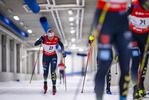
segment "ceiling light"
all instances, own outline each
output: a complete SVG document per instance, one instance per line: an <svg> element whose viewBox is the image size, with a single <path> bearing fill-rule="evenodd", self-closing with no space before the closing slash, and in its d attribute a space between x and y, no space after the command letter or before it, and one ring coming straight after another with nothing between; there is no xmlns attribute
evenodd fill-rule
<svg viewBox="0 0 149 100"><path fill-rule="evenodd" d="M31 31L30 29L26 32L31 33L32 33L32 29Z"/></svg>
<svg viewBox="0 0 149 100"><path fill-rule="evenodd" d="M70 26L73 26L75 24L71 23L70 22Z"/></svg>
<svg viewBox="0 0 149 100"><path fill-rule="evenodd" d="M73 34L76 32L73 30L71 30L70 33Z"/></svg>
<svg viewBox="0 0 149 100"><path fill-rule="evenodd" d="M71 30L75 28L74 27L70 27Z"/></svg>
<svg viewBox="0 0 149 100"><path fill-rule="evenodd" d="M71 15L73 15L73 11L72 10L68 10L68 14Z"/></svg>
<svg viewBox="0 0 149 100"><path fill-rule="evenodd" d="M12 17L16 20L19 20L19 17L18 16L14 16Z"/></svg>
<svg viewBox="0 0 149 100"><path fill-rule="evenodd" d="M75 38L72 38L71 41L74 42L75 42Z"/></svg>
<svg viewBox="0 0 149 100"><path fill-rule="evenodd" d="M84 51L82 50L84 49L79 49L80 52Z"/></svg>
<svg viewBox="0 0 149 100"><path fill-rule="evenodd" d="M74 18L73 17L69 17L69 21L74 21Z"/></svg>
<svg viewBox="0 0 149 100"><path fill-rule="evenodd" d="M21 21L20 24L23 25L24 25L24 22Z"/></svg>

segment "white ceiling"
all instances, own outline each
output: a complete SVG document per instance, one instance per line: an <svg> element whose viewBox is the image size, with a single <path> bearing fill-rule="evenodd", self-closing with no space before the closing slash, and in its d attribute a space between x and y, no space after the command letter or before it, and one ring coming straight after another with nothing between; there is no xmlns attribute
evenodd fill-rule
<svg viewBox="0 0 149 100"><path fill-rule="evenodd" d="M80 48L86 49L88 42L88 37L90 33L91 26L93 21L94 14L96 7L96 0L36 0L36 1L40 7L40 12L36 14L31 11L30 10L26 4L25 6L24 0L0 0L0 13L12 22L21 30L27 33L27 30L30 29L34 32L31 34L28 33L29 37L27 38L25 38L21 36L12 29L6 25L1 21L0 20L0 25L1 25L21 38L31 45L33 46L35 40L44 34L46 34L45 33L40 23L39 19L42 17L46 17L51 28L52 29L54 30L56 35L61 39L68 51L75 43L77 49ZM74 17L73 25L75 32L74 34L71 34L70 31L71 30L70 25L69 17L70 17ZM19 21L15 21L13 18L14 14L15 15L19 16L20 20ZM68 10L70 9L73 11L73 15L70 15L68 14ZM75 42L70 41L72 40L70 39L75 38ZM24 23L24 25L20 25L20 21Z"/></svg>

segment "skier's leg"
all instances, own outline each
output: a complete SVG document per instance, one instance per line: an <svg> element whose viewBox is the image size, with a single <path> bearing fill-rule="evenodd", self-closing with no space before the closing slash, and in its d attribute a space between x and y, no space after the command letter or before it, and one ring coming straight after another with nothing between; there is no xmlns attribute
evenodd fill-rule
<svg viewBox="0 0 149 100"><path fill-rule="evenodd" d="M64 69L62 72L63 83L64 85Z"/></svg>
<svg viewBox="0 0 149 100"><path fill-rule="evenodd" d="M46 93L47 89L47 81L49 69L49 57L43 54L43 70L44 74L43 72L44 82L44 91L45 89L44 93Z"/></svg>
<svg viewBox="0 0 149 100"><path fill-rule="evenodd" d="M138 75L139 63L141 59L139 51L140 51L137 41L134 40L132 43L133 46L131 52L132 60L131 73L131 77L133 85L133 99L141 99L140 95L139 94L137 83Z"/></svg>
<svg viewBox="0 0 149 100"><path fill-rule="evenodd" d="M110 65L110 61L107 59L108 60L100 61L100 65L98 66L100 66L98 71L97 72L95 79L95 90L97 98L97 99L101 100L99 99L102 99L104 89L105 79L106 73L108 72ZM109 51L110 53L110 50Z"/></svg>
<svg viewBox="0 0 149 100"><path fill-rule="evenodd" d="M49 69L49 57L48 56L43 54L43 69L44 73L43 74L45 82L46 81L47 81Z"/></svg>
<svg viewBox="0 0 149 100"><path fill-rule="evenodd" d="M51 65L51 76L53 87L53 89L55 89L55 90L54 90L52 90L56 92L56 75L55 70L56 70L57 62L57 55L56 54L52 56Z"/></svg>
<svg viewBox="0 0 149 100"><path fill-rule="evenodd" d="M144 82L146 75L147 70L147 66L149 54L149 52L147 52L146 57L145 63L144 66L141 77L140 82L138 87L139 91L139 93L140 93L142 97L146 97L146 92L144 86ZM143 59L143 58L142 57L142 59Z"/></svg>
<svg viewBox="0 0 149 100"><path fill-rule="evenodd" d="M99 64L99 68L96 75L95 80L95 88L96 96L97 100L98 100L102 99L104 90L105 78L106 75L110 67L111 63L112 55L111 44L109 43L110 41L110 37L109 35L101 34L100 34L98 46L98 54ZM107 41L103 41L106 39L107 39Z"/></svg>
<svg viewBox="0 0 149 100"><path fill-rule="evenodd" d="M110 89L111 81L111 69L110 69L106 76L107 83L106 92L108 94L112 94ZM112 61L111 60L111 62L112 62Z"/></svg>
<svg viewBox="0 0 149 100"><path fill-rule="evenodd" d="M144 66L141 77L140 82L138 87L139 91L139 93L140 93L142 97L146 97L146 93L144 85L144 81L146 76L147 68L148 54L145 62L146 64Z"/></svg>
<svg viewBox="0 0 149 100"><path fill-rule="evenodd" d="M137 42L135 41L132 42L133 46L131 52L132 60L131 73L131 77L133 84L133 86L137 84L138 72L139 64L141 57L140 59L139 48L137 45Z"/></svg>
<svg viewBox="0 0 149 100"><path fill-rule="evenodd" d="M140 50L139 54L140 53L139 57L140 55L140 60L137 62L141 62L139 63L142 64L142 60L144 55L144 51L146 45L148 34L148 32L143 34L139 34L135 32L132 31L133 35L133 38L136 42L137 40L137 46ZM143 67L142 74L140 81L140 83L139 83L137 88L140 90L141 91L139 91L142 97L145 97L146 95L146 93L144 87L144 83L143 85L144 82L147 69L148 54L148 51L145 55L146 55L146 58L145 63ZM137 73L139 68L136 68L137 72L136 70ZM137 75L134 76L138 76L138 72ZM134 79L133 77L132 79ZM137 81L137 78L136 79ZM137 85L137 82L136 83Z"/></svg>
<svg viewBox="0 0 149 100"><path fill-rule="evenodd" d="M110 89L111 83L111 68L110 68L106 76L106 80L107 84L106 91L107 94L112 94ZM112 65L113 57L113 52L111 48L111 57L112 55L110 62Z"/></svg>
<svg viewBox="0 0 149 100"><path fill-rule="evenodd" d="M131 50L130 51L132 38L131 32L130 32L128 27L124 27L122 31L121 29L121 32L117 33L116 39L114 40L116 40L116 44L119 54L119 61L121 73L119 84L120 90L120 100L124 100L122 99L126 100L126 97L128 93L129 83L130 79L129 72L129 66L130 62Z"/></svg>

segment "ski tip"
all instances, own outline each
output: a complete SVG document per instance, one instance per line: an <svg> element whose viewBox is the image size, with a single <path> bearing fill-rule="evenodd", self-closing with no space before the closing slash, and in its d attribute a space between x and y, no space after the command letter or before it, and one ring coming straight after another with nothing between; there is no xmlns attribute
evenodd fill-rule
<svg viewBox="0 0 149 100"><path fill-rule="evenodd" d="M31 82L28 83L31 84Z"/></svg>

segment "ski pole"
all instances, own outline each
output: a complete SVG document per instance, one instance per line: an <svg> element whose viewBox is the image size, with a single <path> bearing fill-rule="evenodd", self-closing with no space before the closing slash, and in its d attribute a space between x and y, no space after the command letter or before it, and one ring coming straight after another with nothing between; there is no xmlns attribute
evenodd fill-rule
<svg viewBox="0 0 149 100"><path fill-rule="evenodd" d="M142 62L139 72L137 83L139 84L140 82L140 78L141 80L142 73L144 66L146 58L147 50L148 52L149 40L149 33L147 39L147 40L144 51Z"/></svg>
<svg viewBox="0 0 149 100"><path fill-rule="evenodd" d="M117 66L118 62L118 57L117 55L115 59L116 63L116 73L114 74L118 74Z"/></svg>
<svg viewBox="0 0 149 100"><path fill-rule="evenodd" d="M90 49L88 53L87 61L85 70L85 74L83 82L82 90L81 93L83 93L84 86L85 82L85 80L87 69L88 64L90 56L91 56L92 48L90 45ZM74 99L72 100L76 100L77 96L79 92L79 87L81 83L82 77L81 77L77 86L77 88L74 95Z"/></svg>
<svg viewBox="0 0 149 100"><path fill-rule="evenodd" d="M40 51L42 44L41 44L39 48L37 57L33 68L32 74L30 80L29 84L30 83L31 84L32 79L36 65L38 60Z"/></svg>
<svg viewBox="0 0 149 100"><path fill-rule="evenodd" d="M116 74L115 72L116 76L118 74L117 71L117 60L116 63Z"/></svg>
<svg viewBox="0 0 149 100"><path fill-rule="evenodd" d="M107 13L109 6L109 0L105 3L102 13L101 11L101 13L98 24L95 30L93 30L94 38L94 40L90 47L90 49L88 53L88 56L86 65L85 74L83 82L82 90L81 93L83 93L83 91L85 82L87 67L88 63L90 59L90 55L92 54L92 50L95 45L97 44L97 40L101 30L101 28L105 19L105 17Z"/></svg>
<svg viewBox="0 0 149 100"><path fill-rule="evenodd" d="M64 74L65 80L65 91L67 91L67 87L66 78L66 71L65 60L65 56L64 58L64 72L65 76Z"/></svg>
<svg viewBox="0 0 149 100"><path fill-rule="evenodd" d="M92 53L92 49L93 49L91 45L90 48L90 49L88 53L86 65L84 78L83 82L82 89L81 93L83 93L84 86L85 82L86 75L88 63L90 59Z"/></svg>

